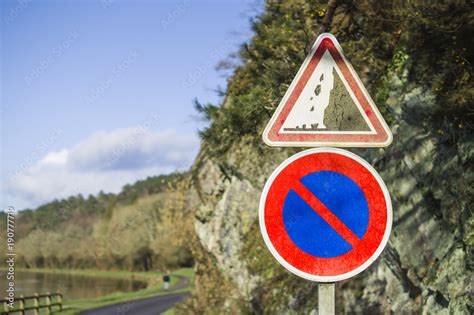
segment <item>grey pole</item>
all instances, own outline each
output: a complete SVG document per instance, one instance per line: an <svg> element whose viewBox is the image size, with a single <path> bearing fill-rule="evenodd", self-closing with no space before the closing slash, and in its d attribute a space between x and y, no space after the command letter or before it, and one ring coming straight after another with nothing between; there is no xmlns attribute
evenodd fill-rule
<svg viewBox="0 0 474 315"><path fill-rule="evenodd" d="M318 288L318 315L335 315L335 283L319 283Z"/></svg>

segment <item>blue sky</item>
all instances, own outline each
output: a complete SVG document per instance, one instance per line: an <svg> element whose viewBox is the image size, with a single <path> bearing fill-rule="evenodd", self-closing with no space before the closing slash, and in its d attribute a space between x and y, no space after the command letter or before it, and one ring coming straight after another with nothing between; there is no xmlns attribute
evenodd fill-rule
<svg viewBox="0 0 474 315"><path fill-rule="evenodd" d="M150 1L103 0L91 1L39 1L17 0L1 2L2 15L1 28L1 83L2 207L12 205L19 209L36 206L53 199L79 193L96 193L100 190L116 192L125 184L149 176L189 167L199 147L197 130L205 126L195 113L192 100L219 102L215 89L226 85L226 77L214 69L219 61L226 58L251 36L249 19L263 6L259 0L235 1L202 0Z"/></svg>

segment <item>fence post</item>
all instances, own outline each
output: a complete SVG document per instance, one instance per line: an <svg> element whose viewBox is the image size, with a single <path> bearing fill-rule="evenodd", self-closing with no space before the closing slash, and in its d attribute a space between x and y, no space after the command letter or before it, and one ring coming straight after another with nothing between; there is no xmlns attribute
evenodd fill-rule
<svg viewBox="0 0 474 315"><path fill-rule="evenodd" d="M51 314L52 313L51 302L51 294L52 293L48 292L46 294L46 303L48 314Z"/></svg>
<svg viewBox="0 0 474 315"><path fill-rule="evenodd" d="M38 293L35 293L34 296L34 315L39 315L39 297Z"/></svg>
<svg viewBox="0 0 474 315"><path fill-rule="evenodd" d="M60 293L58 293L58 299L59 307L59 311L62 311L62 294Z"/></svg>
<svg viewBox="0 0 474 315"><path fill-rule="evenodd" d="M25 299L23 293L21 296L20 294L19 303L19 307L20 313L21 315L25 315Z"/></svg>
<svg viewBox="0 0 474 315"><path fill-rule="evenodd" d="M4 304L4 310L5 314L9 314L10 313L9 310L8 304L6 300L5 300L3 304Z"/></svg>

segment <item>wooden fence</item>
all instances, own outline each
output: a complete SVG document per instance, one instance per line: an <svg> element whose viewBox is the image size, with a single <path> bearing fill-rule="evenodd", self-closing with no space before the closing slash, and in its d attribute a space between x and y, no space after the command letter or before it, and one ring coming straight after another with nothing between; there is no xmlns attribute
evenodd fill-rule
<svg viewBox="0 0 474 315"><path fill-rule="evenodd" d="M36 293L32 296L26 296L21 295L19 298L15 297L15 308L10 308L8 305L8 300L4 299L0 300L3 305L3 310L1 313L2 315L20 313L21 315L25 315L27 310L28 311L32 310L35 315L39 315L41 310L45 309L46 314L53 314L54 311L62 311L62 293L48 293L50 292L41 295ZM51 301L56 296L56 302ZM30 301L33 303L28 303Z"/></svg>

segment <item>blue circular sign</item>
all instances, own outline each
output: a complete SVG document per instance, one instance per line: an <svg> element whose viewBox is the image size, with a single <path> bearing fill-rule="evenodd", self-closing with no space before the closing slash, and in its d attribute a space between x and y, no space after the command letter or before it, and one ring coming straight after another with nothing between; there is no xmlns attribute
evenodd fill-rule
<svg viewBox="0 0 474 315"><path fill-rule="evenodd" d="M344 254L352 249L352 245L322 218L295 190L291 188L286 197L283 208L283 220L285 228L291 240L305 252L311 255L324 258L336 257ZM299 181L315 196L341 221L361 240L367 229L369 218L369 212L367 200L361 188L349 177L334 171L319 171L306 175Z"/></svg>

